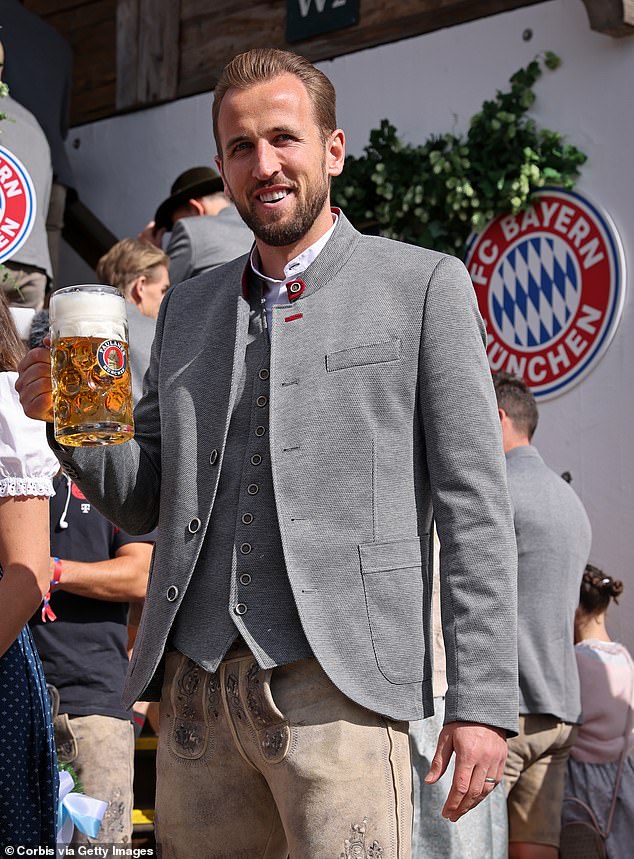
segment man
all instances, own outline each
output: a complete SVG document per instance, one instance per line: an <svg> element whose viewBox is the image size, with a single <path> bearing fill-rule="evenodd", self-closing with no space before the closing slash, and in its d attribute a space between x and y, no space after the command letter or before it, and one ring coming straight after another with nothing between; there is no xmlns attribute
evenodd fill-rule
<svg viewBox="0 0 634 859"><path fill-rule="evenodd" d="M509 741L509 754L505 771L505 785L508 796L510 859L557 859L567 758L581 714L580 693L574 649L574 620L581 580L591 547L591 528L583 506L569 484L547 467L531 442L539 417L534 397L523 381L507 374L498 374L494 379L507 464L508 483L513 507L518 556L518 626L520 697L520 734Z"/></svg>
<svg viewBox="0 0 634 859"><path fill-rule="evenodd" d="M222 180L211 167L193 167L180 175L172 185L170 196L157 209L154 221L149 224L139 237L160 246L165 232L172 232L166 249L169 259L170 281L175 284L234 259L249 251L254 237L245 226L231 202L224 193Z"/></svg>
<svg viewBox="0 0 634 859"><path fill-rule="evenodd" d="M6 116L0 124L0 145L10 151L25 167L32 181L36 199L35 214L31 231L26 240L4 264L6 271L2 279L2 288L9 304L39 310L43 307L46 288L52 277L52 270L47 238L46 217L51 190L52 177L51 154L45 134L33 114L7 94L1 99L0 109ZM4 48L0 43L0 78L2 75L4 60Z"/></svg>
<svg viewBox="0 0 634 859"><path fill-rule="evenodd" d="M169 286L168 257L161 249L150 243L131 239L124 239L114 245L98 262L96 272L100 282L114 286L120 290L128 302L129 354L132 382L133 400L135 407L142 395L144 375L149 365L151 347L155 331L156 320L161 302Z"/></svg>
<svg viewBox="0 0 634 859"><path fill-rule="evenodd" d="M61 474L54 481L56 494L51 500L51 589L45 601L45 608L34 615L29 624L43 663L47 681L53 688L55 738L59 759L73 767L87 794L109 803L96 840L75 829L73 844L130 844L132 833L134 731L131 722L131 712L120 702L128 665L127 648L128 602L142 600L145 596L154 533L132 538L113 525L98 512L69 478Z"/></svg>
<svg viewBox="0 0 634 859"><path fill-rule="evenodd" d="M206 843L209 856L409 859L411 824L411 767L406 721L433 712L429 636L430 574L427 563L432 496L443 550L443 607L449 678L445 725L428 779L437 781L455 751L456 771L443 813L453 821L486 796L502 778L507 733L516 726L515 548L494 397L484 349L484 332L467 272L454 258L359 233L330 204L330 179L344 168L344 133L336 124L334 87L324 75L301 57L272 48L241 53L227 66L216 88L213 116L218 158L226 190L257 239L253 253L170 290L161 306L145 394L135 413L138 430L134 442L100 451L55 449L87 495L136 532L160 524L155 561L125 700L163 692L157 778L157 836L165 856L189 858ZM41 350L24 360L18 385L26 412L51 420L49 355Z"/></svg>

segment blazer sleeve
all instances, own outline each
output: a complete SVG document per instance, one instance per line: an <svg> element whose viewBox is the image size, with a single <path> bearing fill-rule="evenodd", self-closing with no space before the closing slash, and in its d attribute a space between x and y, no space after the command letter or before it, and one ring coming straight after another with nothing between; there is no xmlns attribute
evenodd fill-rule
<svg viewBox="0 0 634 859"><path fill-rule="evenodd" d="M52 426L48 425L49 443L65 471L79 486L88 499L112 522L131 535L146 534L154 529L158 523L161 480L161 427L158 389L160 357L167 313L174 290L169 290L161 304L148 368L144 381L144 394L134 410L135 430L134 438L126 443L95 448L74 448L61 446L53 439Z"/></svg>
<svg viewBox="0 0 634 859"><path fill-rule="evenodd" d="M170 283L174 285L193 276L194 270L194 259L192 239L186 223L187 219L180 219L174 224L166 251L169 258L169 267Z"/></svg>
<svg viewBox="0 0 634 859"><path fill-rule="evenodd" d="M485 332L468 272L458 259L443 256L433 272L426 295L423 314L419 366L419 416L423 431L434 511L441 545L440 566L442 618L447 667L446 722L468 720L500 727L512 733L517 731L518 709L516 547L496 400L485 350Z"/></svg>

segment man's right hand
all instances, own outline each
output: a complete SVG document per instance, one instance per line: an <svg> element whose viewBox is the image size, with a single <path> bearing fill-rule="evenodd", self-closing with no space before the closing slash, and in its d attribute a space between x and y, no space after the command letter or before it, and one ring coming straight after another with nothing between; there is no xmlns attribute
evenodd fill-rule
<svg viewBox="0 0 634 859"><path fill-rule="evenodd" d="M162 248L162 239L166 232L166 228L157 228L154 221L150 221L142 231L138 235L138 240L150 243L159 248Z"/></svg>
<svg viewBox="0 0 634 859"><path fill-rule="evenodd" d="M49 422L53 420L52 403L51 358L49 348L38 347L28 352L18 366L19 377L15 386L19 394L21 403L25 413L31 418Z"/></svg>

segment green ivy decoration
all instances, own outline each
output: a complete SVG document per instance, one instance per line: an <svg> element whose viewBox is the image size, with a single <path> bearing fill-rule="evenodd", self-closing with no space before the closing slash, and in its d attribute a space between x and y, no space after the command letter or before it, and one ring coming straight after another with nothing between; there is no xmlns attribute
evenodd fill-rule
<svg viewBox="0 0 634 859"><path fill-rule="evenodd" d="M333 200L359 229L376 232L388 237L462 256L470 233L480 230L498 214L526 210L531 193L547 185L573 188L587 156L573 145L565 143L558 132L540 128L526 115L536 98L533 87L542 74L542 65L553 71L561 64L559 58L552 52L547 52L510 77L510 90L498 91L494 99L484 102L480 111L472 117L466 135L445 134L431 137L422 145L413 146L400 140L395 127L386 119L370 135L370 141L361 157L347 156L344 174L333 181Z"/></svg>

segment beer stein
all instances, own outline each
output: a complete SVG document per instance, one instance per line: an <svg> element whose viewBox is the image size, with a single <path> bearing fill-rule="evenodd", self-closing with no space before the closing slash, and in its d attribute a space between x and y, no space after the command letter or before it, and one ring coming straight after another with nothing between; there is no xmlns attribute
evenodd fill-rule
<svg viewBox="0 0 634 859"><path fill-rule="evenodd" d="M52 294L49 307L50 323L54 434L60 444L79 447L121 443L133 438L131 375L128 358L128 331L125 299L115 287L99 285L78 285L57 290Z"/></svg>

